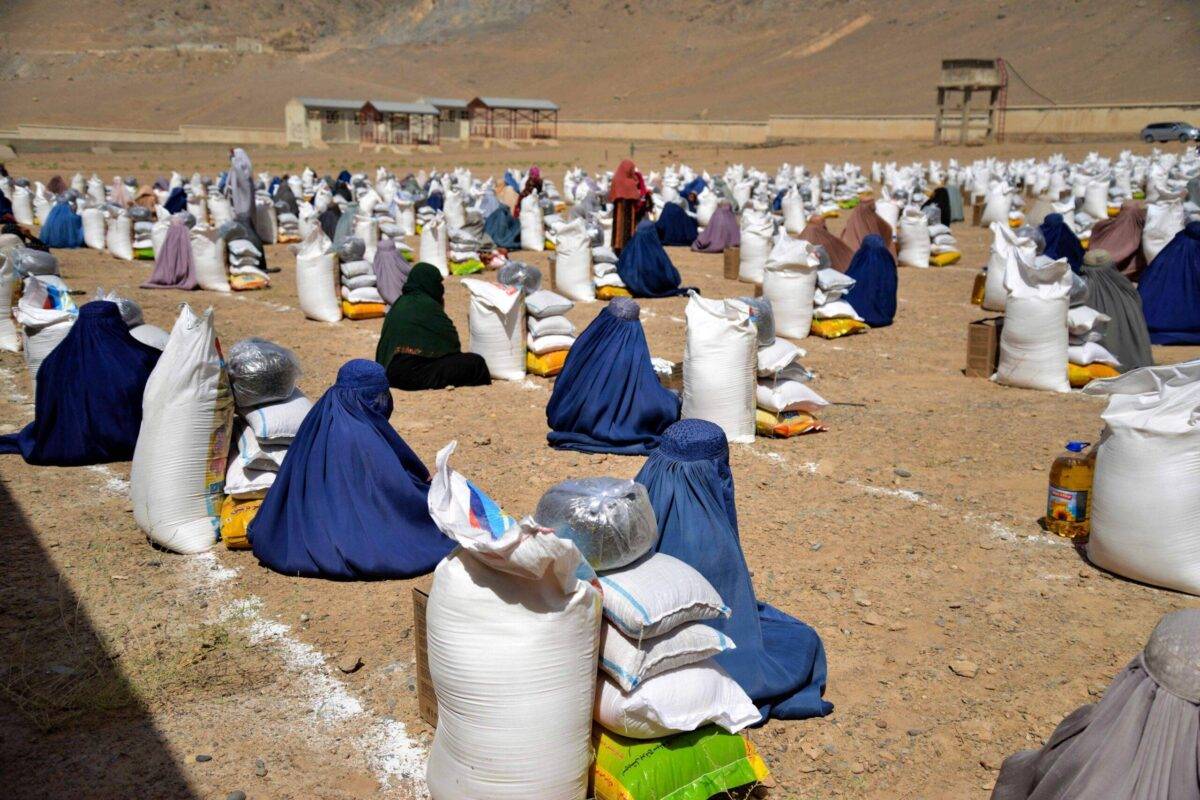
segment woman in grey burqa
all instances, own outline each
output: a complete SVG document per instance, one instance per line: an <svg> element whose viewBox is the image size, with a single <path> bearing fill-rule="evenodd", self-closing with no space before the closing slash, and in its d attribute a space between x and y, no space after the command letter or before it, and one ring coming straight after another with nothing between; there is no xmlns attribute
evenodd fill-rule
<svg viewBox="0 0 1200 800"><path fill-rule="evenodd" d="M991 800L1197 800L1200 796L1198 733L1200 726L1200 609L1188 609L1166 614L1155 628L1143 650L1116 676L1098 703L1086 705L1071 713L1060 723L1042 749L1017 753L1003 762Z"/></svg>

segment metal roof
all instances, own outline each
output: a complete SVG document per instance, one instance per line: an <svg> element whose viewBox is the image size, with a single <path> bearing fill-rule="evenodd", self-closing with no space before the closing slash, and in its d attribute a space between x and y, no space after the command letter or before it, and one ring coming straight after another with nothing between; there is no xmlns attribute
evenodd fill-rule
<svg viewBox="0 0 1200 800"><path fill-rule="evenodd" d="M300 97L296 99L308 108L317 108L351 110L360 110L365 101L361 100L327 99L322 98Z"/></svg>
<svg viewBox="0 0 1200 800"><path fill-rule="evenodd" d="M439 115L439 110L428 102L398 102L392 101L370 100L370 104L382 113L401 113L427 115Z"/></svg>
<svg viewBox="0 0 1200 800"><path fill-rule="evenodd" d="M477 100L492 108L515 109L523 109L553 111L559 110L559 106L551 101L543 99L509 98L503 97L478 97Z"/></svg>
<svg viewBox="0 0 1200 800"><path fill-rule="evenodd" d="M425 97L421 100L439 108L465 108L469 102L465 100L449 98Z"/></svg>

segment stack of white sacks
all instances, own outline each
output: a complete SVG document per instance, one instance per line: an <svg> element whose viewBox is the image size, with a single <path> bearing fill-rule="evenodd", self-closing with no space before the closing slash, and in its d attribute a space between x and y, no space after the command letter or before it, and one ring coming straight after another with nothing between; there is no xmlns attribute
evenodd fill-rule
<svg viewBox="0 0 1200 800"><path fill-rule="evenodd" d="M234 427L235 447L228 460L224 493L238 500L262 499L274 481L289 447L312 403L295 387L301 369L295 355L288 349L263 339L251 338L236 343L229 351L228 368L237 414Z"/></svg>
<svg viewBox="0 0 1200 800"><path fill-rule="evenodd" d="M1067 314L1067 322L1069 338L1068 353L1069 363L1078 369L1069 370L1071 385L1078 388L1097 378L1115 377L1122 366L1117 358L1105 345L1106 327L1112 318L1086 305L1088 291L1085 279L1072 273L1072 287L1069 297L1070 307Z"/></svg>
<svg viewBox="0 0 1200 800"><path fill-rule="evenodd" d="M340 267L340 297L344 314L353 319L359 319L382 316L384 301L377 289L377 279L371 262L365 259L366 247L362 239L352 235L344 241L337 254Z"/></svg>
<svg viewBox="0 0 1200 800"><path fill-rule="evenodd" d="M565 315L574 305L572 301L552 291L539 290L526 297L525 304L528 333L526 345L528 349L527 367L532 373L547 377L560 372L570 349L573 345L576 337L576 327Z"/></svg>

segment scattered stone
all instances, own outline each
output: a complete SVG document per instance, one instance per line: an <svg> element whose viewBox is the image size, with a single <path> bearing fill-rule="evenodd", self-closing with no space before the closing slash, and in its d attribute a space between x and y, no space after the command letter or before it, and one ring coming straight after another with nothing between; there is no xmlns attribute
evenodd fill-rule
<svg viewBox="0 0 1200 800"><path fill-rule="evenodd" d="M212 756L205 754L200 754L195 756L195 761L198 763L206 763L212 761Z"/></svg>
<svg viewBox="0 0 1200 800"><path fill-rule="evenodd" d="M960 677L973 678L978 674L979 668L977 664L968 660L955 660L950 663L949 667L952 672Z"/></svg>
<svg viewBox="0 0 1200 800"><path fill-rule="evenodd" d="M986 769L993 771L998 771L1004 758L993 752L983 754L979 761L980 765Z"/></svg>
<svg viewBox="0 0 1200 800"><path fill-rule="evenodd" d="M903 631L907 629L907 625L903 623L895 622L891 623L887 626L887 630L891 632L898 632Z"/></svg>
<svg viewBox="0 0 1200 800"><path fill-rule="evenodd" d="M236 790L229 793L227 796L226 800L247 800L247 796L245 792L241 790Z"/></svg>
<svg viewBox="0 0 1200 800"><path fill-rule="evenodd" d="M352 674L362 667L363 663L358 655L345 655L338 660L337 665L339 670L346 674Z"/></svg>
<svg viewBox="0 0 1200 800"><path fill-rule="evenodd" d="M827 743L823 745L823 749L827 754L832 755L836 755L837 751L836 746L832 743Z"/></svg>
<svg viewBox="0 0 1200 800"><path fill-rule="evenodd" d="M302 624L309 622L311 618L308 613L300 613L299 619Z"/></svg>
<svg viewBox="0 0 1200 800"><path fill-rule="evenodd" d="M909 728L906 733L910 737L918 737L924 734L924 730L920 728Z"/></svg>
<svg viewBox="0 0 1200 800"><path fill-rule="evenodd" d="M908 478L912 476L912 474L909 470L902 468L895 468L893 471L896 476L902 478Z"/></svg>
<svg viewBox="0 0 1200 800"><path fill-rule="evenodd" d="M884 620L877 614L873 612L865 613L862 618L863 623L870 626L879 626L884 624Z"/></svg>
<svg viewBox="0 0 1200 800"><path fill-rule="evenodd" d="M858 762L852 762L850 765L850 771L855 775L862 774L865 770L864 766Z"/></svg>
<svg viewBox="0 0 1200 800"><path fill-rule="evenodd" d="M256 776L261 778L266 776L268 772L264 760L260 758L261 759L256 759L255 766L255 772Z"/></svg>
<svg viewBox="0 0 1200 800"><path fill-rule="evenodd" d="M476 446L486 446L491 444L491 437L486 435L480 435L473 438L473 444Z"/></svg>
<svg viewBox="0 0 1200 800"><path fill-rule="evenodd" d="M875 722L876 727L882 729L887 729L888 725L885 719L877 719Z"/></svg>

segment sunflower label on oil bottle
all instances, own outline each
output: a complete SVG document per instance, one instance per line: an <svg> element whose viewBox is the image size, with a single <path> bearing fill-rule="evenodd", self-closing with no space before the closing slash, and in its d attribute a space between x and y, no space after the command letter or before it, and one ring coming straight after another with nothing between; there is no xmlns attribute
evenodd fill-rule
<svg viewBox="0 0 1200 800"><path fill-rule="evenodd" d="M1088 536L1090 525L1089 517L1093 470L1092 454L1083 453L1089 446L1088 442L1072 441L1067 444L1066 449L1054 462L1051 470L1047 501L1046 528L1057 535L1075 539L1082 539Z"/></svg>

